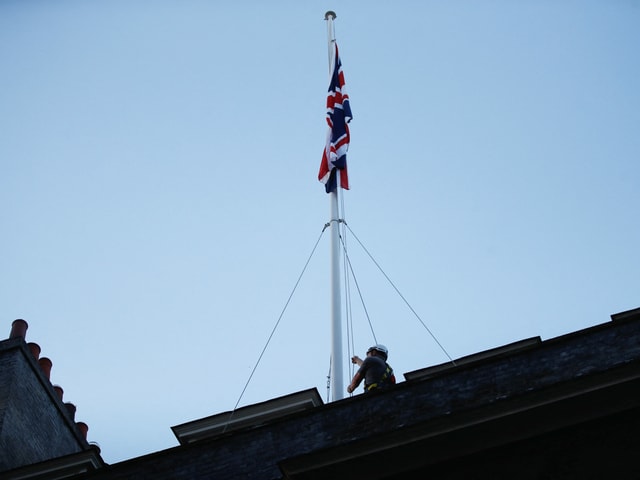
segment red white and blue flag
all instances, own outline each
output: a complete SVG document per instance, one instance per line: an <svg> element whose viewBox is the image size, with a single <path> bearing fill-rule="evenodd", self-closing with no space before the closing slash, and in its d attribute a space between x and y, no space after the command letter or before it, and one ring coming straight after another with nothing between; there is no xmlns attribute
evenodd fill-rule
<svg viewBox="0 0 640 480"><path fill-rule="evenodd" d="M332 74L326 103L327 109L326 118L329 128L326 145L323 154L319 172L318 179L325 184L326 193L334 192L337 188L336 173L340 170L340 186L344 189L349 189L346 157L350 140L350 136L348 124L352 120L349 98L345 91L345 82L341 62L339 57L337 44L335 44L335 51Z"/></svg>

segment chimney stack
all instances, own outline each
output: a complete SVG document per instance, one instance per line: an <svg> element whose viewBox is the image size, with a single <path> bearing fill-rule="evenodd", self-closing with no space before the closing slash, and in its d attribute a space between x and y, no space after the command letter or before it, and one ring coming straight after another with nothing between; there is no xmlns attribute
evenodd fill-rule
<svg viewBox="0 0 640 480"><path fill-rule="evenodd" d="M48 380L50 380L50 375L52 367L52 362L49 358L45 357L41 357L38 361L42 371L47 379Z"/></svg>
<svg viewBox="0 0 640 480"><path fill-rule="evenodd" d="M71 420L75 423L78 432L86 442L89 428L87 424L83 422L75 422L76 406L72 403L63 401L63 396L64 392L62 387L58 385L52 385L53 390L58 398L63 404ZM36 342L30 342L26 344L31 354L39 366L44 376L50 383L50 378L53 362L48 357L40 357L41 352L41 348ZM9 339L19 338L26 339L26 334L28 327L28 323L22 319L15 319L12 323ZM96 450L99 455L100 449L98 445L92 442L90 446Z"/></svg>
<svg viewBox="0 0 640 480"><path fill-rule="evenodd" d="M62 387L58 385L53 385L53 388L56 393L61 401L63 400L63 394L64 392Z"/></svg>
<svg viewBox="0 0 640 480"><path fill-rule="evenodd" d="M12 322L12 326L9 339L11 339L19 337L26 338L26 332L28 328L28 324L25 320L21 319L17 319Z"/></svg>
<svg viewBox="0 0 640 480"><path fill-rule="evenodd" d="M73 420L75 420L76 406L72 403L68 402L63 404L66 406L68 412Z"/></svg>
<svg viewBox="0 0 640 480"><path fill-rule="evenodd" d="M88 430L89 428L87 424L83 422L76 422L76 426L77 426L82 435L85 440L87 439Z"/></svg>
<svg viewBox="0 0 640 480"><path fill-rule="evenodd" d="M30 342L27 344L35 360L37 361L41 352L41 348L38 344L33 342Z"/></svg>

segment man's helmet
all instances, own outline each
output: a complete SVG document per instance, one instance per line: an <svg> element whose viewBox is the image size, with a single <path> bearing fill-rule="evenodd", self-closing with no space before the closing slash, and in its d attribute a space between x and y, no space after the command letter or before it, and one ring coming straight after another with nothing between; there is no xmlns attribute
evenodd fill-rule
<svg viewBox="0 0 640 480"><path fill-rule="evenodd" d="M386 360L388 356L388 350L384 345L380 344L376 344L376 345L370 347L367 351L367 353L368 353L375 350L376 351L380 353Z"/></svg>

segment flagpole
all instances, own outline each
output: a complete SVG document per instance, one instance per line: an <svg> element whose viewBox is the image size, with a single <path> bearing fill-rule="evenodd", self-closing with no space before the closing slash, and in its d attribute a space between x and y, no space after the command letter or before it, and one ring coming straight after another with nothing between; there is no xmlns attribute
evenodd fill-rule
<svg viewBox="0 0 640 480"><path fill-rule="evenodd" d="M331 392L333 401L344 398L345 385L343 378L343 353L342 334L340 280L340 246L339 229L340 225L339 214L338 193L340 182L339 176L340 172L336 169L337 181L335 190L329 193L330 201L331 267L331 334L332 342L331 365ZM333 63L335 55L335 37L333 25L336 15L334 11L327 11L324 16L327 23L329 63L329 77L333 72Z"/></svg>

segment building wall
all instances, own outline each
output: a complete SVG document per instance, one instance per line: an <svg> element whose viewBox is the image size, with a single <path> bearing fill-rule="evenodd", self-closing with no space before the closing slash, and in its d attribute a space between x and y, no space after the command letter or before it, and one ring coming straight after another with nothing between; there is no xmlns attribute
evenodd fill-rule
<svg viewBox="0 0 640 480"><path fill-rule="evenodd" d="M536 344L506 355L501 354L402 383L384 393L360 395L248 428L112 465L78 478L96 480L151 479L155 480L198 479L277 479L364 478L377 479L424 478L537 478L637 478L635 434L640 421L640 317L632 321L615 321Z"/></svg>
<svg viewBox="0 0 640 480"><path fill-rule="evenodd" d="M442 369L427 368L386 392L362 395L282 416L256 417L255 422L235 430L203 438L173 448L74 475L74 480L118 480L275 479L308 480L332 478L404 479L435 478L451 480L519 478L526 479L640 479L637 457L640 419L640 308L634 315L542 342L528 342L521 348L511 348ZM6 393L0 392L0 456L4 455L5 430L27 435L14 450L29 447L32 457L44 453L51 456L56 441L61 441L59 452L70 446L56 436L65 436L63 424L73 425L67 414L58 419L52 405L62 414L62 403L45 401L55 395L24 344L0 342L0 377L0 386L8 386ZM32 444L29 429L36 428L38 443ZM44 397L38 399L31 393L39 388ZM21 397L29 399L27 406L15 400ZM33 380L31 386L23 377Z"/></svg>
<svg viewBox="0 0 640 480"><path fill-rule="evenodd" d="M72 419L39 367L22 338L17 338L0 342L0 472L81 451L85 445Z"/></svg>

